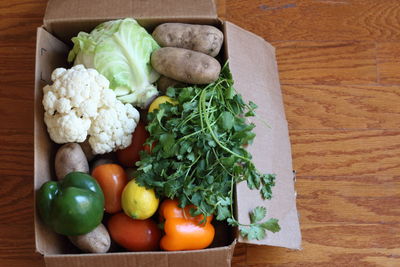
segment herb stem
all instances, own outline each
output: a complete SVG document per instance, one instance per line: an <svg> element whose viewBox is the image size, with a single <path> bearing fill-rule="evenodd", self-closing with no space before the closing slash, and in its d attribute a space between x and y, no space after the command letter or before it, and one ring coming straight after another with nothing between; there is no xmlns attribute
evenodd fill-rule
<svg viewBox="0 0 400 267"><path fill-rule="evenodd" d="M208 129L208 130L216 143L223 149L229 153L237 157L246 161L251 162L251 160L236 153L224 146L219 140L215 134L213 130L209 121L208 115L206 112L204 116L204 121ZM206 107L205 106L206 101L205 100L205 91L204 89L200 96L200 101L199 106L202 106L202 110L203 108L205 110ZM203 119L201 115L200 117L202 122L203 122ZM203 127L203 123L202 123L202 127Z"/></svg>
<svg viewBox="0 0 400 267"><path fill-rule="evenodd" d="M239 227L240 234L246 238L259 240L264 238L266 230L273 232L279 231L278 220L273 218L267 221L261 222L267 213L265 207L258 206L251 211L249 224L239 223L235 206L235 186L241 182L246 182L249 189L257 189L264 199L271 199L271 188L274 184L274 177L268 177L258 171L251 160L251 155L242 145L253 142L255 135L253 131L254 126L247 118L255 116L256 103L246 103L240 94L234 89L232 77L227 62L222 69L220 76L217 81L204 86L194 85L178 89L169 87L169 96L176 98L179 103L173 109L162 105L156 112L148 114L148 129L150 136L146 142L150 144L156 143L154 147L154 153L144 154L138 164L137 182L144 186L154 188L159 196L172 197L179 200L182 207L194 205L194 209L185 208L185 216L189 216L188 212L193 215L201 215L204 223L209 215L214 214L217 220L226 220L229 225ZM164 135L174 137L159 140Z"/></svg>

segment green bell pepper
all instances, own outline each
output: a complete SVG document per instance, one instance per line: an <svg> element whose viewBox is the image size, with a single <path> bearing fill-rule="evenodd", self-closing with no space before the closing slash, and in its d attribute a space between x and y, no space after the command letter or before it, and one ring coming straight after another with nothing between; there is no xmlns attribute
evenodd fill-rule
<svg viewBox="0 0 400 267"><path fill-rule="evenodd" d="M44 223L51 227L57 233L70 236L86 234L91 231L101 223L104 212L104 196L101 188L95 179L86 173L78 172L70 172L64 179L59 182L49 181L42 185L37 194L37 205L39 214Z"/></svg>

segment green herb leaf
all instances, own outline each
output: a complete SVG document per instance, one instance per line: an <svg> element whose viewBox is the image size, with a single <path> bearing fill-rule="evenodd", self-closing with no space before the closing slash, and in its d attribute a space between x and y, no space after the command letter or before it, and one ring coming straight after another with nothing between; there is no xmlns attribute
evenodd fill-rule
<svg viewBox="0 0 400 267"><path fill-rule="evenodd" d="M234 122L234 117L231 112L225 111L223 112L222 113L220 119L220 124L223 130L227 130L228 131L232 129Z"/></svg>
<svg viewBox="0 0 400 267"><path fill-rule="evenodd" d="M193 194L191 200L191 201L194 205L199 206L202 200L202 196L200 192L196 192L194 193Z"/></svg>
<svg viewBox="0 0 400 267"><path fill-rule="evenodd" d="M240 95L236 93L228 64L225 64L217 81L207 85L196 85L178 89L172 87L168 88L166 94L179 102L175 105L168 103L161 104L158 110L147 114L148 124L146 128L150 135L146 144L156 144L152 149L152 153L140 153L140 161L136 163L137 167L136 178L139 184L154 189L158 197L178 198L180 207L192 204L197 207L191 210L192 215L201 214L205 217L214 214L217 220L226 220L232 227L239 227L239 231L249 239L261 239L265 237L265 230L275 231L280 228L276 221L272 220L262 222L266 212L265 208L258 207L250 213L251 225L243 225L237 221L232 213L233 207L233 192L235 183L246 181L249 188L258 190L262 197L267 199L272 197L272 188L275 183L275 175L259 173L251 159L251 155L243 146L251 143L255 137L253 130L255 125L246 121L245 116L254 116L256 106L253 102L246 103Z"/></svg>
<svg viewBox="0 0 400 267"><path fill-rule="evenodd" d="M183 102L190 101L192 99L193 95L194 88L192 87L184 87L186 88L182 88L178 96L178 101L181 103L185 103Z"/></svg>
<svg viewBox="0 0 400 267"><path fill-rule="evenodd" d="M241 236L245 238L246 237L248 237L250 231L250 227L242 226L240 226L239 229Z"/></svg>
<svg viewBox="0 0 400 267"><path fill-rule="evenodd" d="M272 218L267 221L261 224L260 226L265 229L274 233L277 232L279 232L281 228L280 228L278 219Z"/></svg>
<svg viewBox="0 0 400 267"><path fill-rule="evenodd" d="M239 224L235 219L229 218L228 217L227 222L229 225L234 227L239 226ZM241 230L242 227L241 226L239 230ZM244 228L246 228L245 226Z"/></svg>
<svg viewBox="0 0 400 267"><path fill-rule="evenodd" d="M233 87L228 87L226 91L225 92L225 98L229 100L233 99L234 95L235 95L235 91Z"/></svg>
<svg viewBox="0 0 400 267"><path fill-rule="evenodd" d="M162 134L159 139L160 143L163 147L164 152L165 151L167 151L171 150L175 143L175 139L173 134L167 133L163 134Z"/></svg>
<svg viewBox="0 0 400 267"><path fill-rule="evenodd" d="M249 240L261 240L265 238L266 234L265 229L258 225L254 225L250 227L248 232L248 236L247 236Z"/></svg>
<svg viewBox="0 0 400 267"><path fill-rule="evenodd" d="M176 89L172 87L168 87L166 91L166 95L172 98L175 98L176 94Z"/></svg>
<svg viewBox="0 0 400 267"><path fill-rule="evenodd" d="M166 197L170 198L174 198L176 193L179 189L180 185L176 180L170 180L164 184L164 190Z"/></svg>
<svg viewBox="0 0 400 267"><path fill-rule="evenodd" d="M257 207L253 209L254 210L250 212L250 220L252 224L257 223L264 219L266 215L266 208L261 206L257 206Z"/></svg>
<svg viewBox="0 0 400 267"><path fill-rule="evenodd" d="M256 109L258 107L254 102L250 101L249 100L249 105L252 110Z"/></svg>
<svg viewBox="0 0 400 267"><path fill-rule="evenodd" d="M230 198L229 197L225 197L225 198L219 196L217 199L218 200L218 204L223 206L227 206L231 204L232 202Z"/></svg>
<svg viewBox="0 0 400 267"><path fill-rule="evenodd" d="M216 219L221 221L226 219L230 217L231 215L230 211L228 206L218 206L217 212L217 216Z"/></svg>
<svg viewBox="0 0 400 267"><path fill-rule="evenodd" d="M269 185L264 185L261 190L261 192L263 199L271 199L272 195L272 191Z"/></svg>
<svg viewBox="0 0 400 267"><path fill-rule="evenodd" d="M251 117L255 116L255 112L251 110L245 113L245 117Z"/></svg>

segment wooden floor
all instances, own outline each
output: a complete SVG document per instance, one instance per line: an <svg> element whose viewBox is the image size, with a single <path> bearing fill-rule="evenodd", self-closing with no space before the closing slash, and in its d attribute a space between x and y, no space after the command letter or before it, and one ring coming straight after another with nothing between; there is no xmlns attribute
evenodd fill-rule
<svg viewBox="0 0 400 267"><path fill-rule="evenodd" d="M296 186L303 239L303 251L294 251L280 248L239 245L235 252L233 266L400 266L400 2L396 0L262 0L258 1L232 0L221 0L217 3L220 16L263 37L276 47L281 81L293 152L294 166L298 173ZM41 256L34 253L32 172L33 166L33 95L35 28L41 26L46 0L5 0L0 2L0 176L0 266L44 266Z"/></svg>

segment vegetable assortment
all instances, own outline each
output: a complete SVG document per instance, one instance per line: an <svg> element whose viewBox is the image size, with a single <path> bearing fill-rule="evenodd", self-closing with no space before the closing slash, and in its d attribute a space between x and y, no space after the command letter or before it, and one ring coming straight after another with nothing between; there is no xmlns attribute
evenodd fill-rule
<svg viewBox="0 0 400 267"><path fill-rule="evenodd" d="M258 190L264 199L271 199L276 175L260 173L253 164L251 155L245 148L255 139L254 126L247 118L255 116L256 104L245 102L233 87L233 80L227 63L222 67L216 57L221 49L224 37L222 32L213 26L167 23L159 25L151 35L134 20L129 18L102 23L90 33L81 32L72 39L74 45L67 59L75 65L69 69L59 68L54 70L52 76L53 84L43 87L44 120L51 139L62 146L58 149L55 159L55 170L58 181L45 182L37 193L38 212L44 223L57 233L68 236L69 240L84 252L104 253L110 250L112 240L127 251L152 251L161 249L169 251L203 249L211 246L216 233L213 220L227 221L230 226L237 227L241 235L249 239L264 239L267 231L276 232L280 230L277 219L264 220L267 210L263 207L256 207L250 213L250 225L242 224L234 218L234 185L245 181L249 188Z"/></svg>

